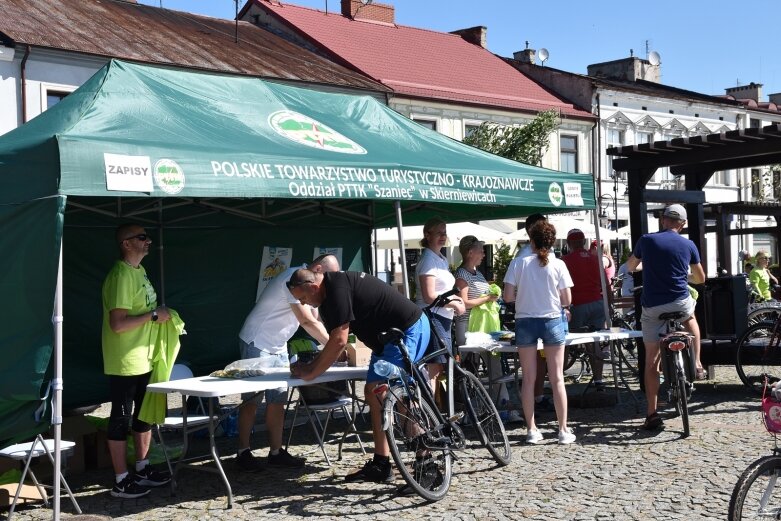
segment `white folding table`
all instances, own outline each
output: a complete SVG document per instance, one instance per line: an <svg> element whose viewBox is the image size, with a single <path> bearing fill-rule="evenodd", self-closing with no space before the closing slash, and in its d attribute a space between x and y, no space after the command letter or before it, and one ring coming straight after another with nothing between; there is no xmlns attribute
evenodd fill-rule
<svg viewBox="0 0 781 521"><path fill-rule="evenodd" d="M203 376L158 383L148 385L147 391L159 393L179 393L182 397L183 431L186 439L188 434L187 421L187 397L192 396L204 398L213 398L246 393L254 393L277 388L288 388L325 383L342 380L365 380L368 367L331 367L321 375L310 381L292 377L288 368L278 368L268 369L266 375L243 378L223 378ZM227 490L228 507L233 507L233 497L230 483L222 467L215 443L215 428L219 418L214 410L214 400L208 399L208 413L210 420L208 426L211 456ZM201 470L216 470L199 466L194 468ZM176 469L178 471L182 463L181 459L177 464Z"/></svg>
<svg viewBox="0 0 781 521"><path fill-rule="evenodd" d="M621 357L617 356L614 343L618 340L642 337L642 332L628 329L611 329L580 333L568 333L564 345L574 345L588 343L593 343L597 345L602 342L608 342L610 349L610 363L613 369L613 379L617 398L620 402L619 380L622 387L627 390L638 408L639 403L624 376ZM508 341L502 341L489 344L460 346L459 350L463 352L474 352L478 353L488 351L502 353L517 353L517 346Z"/></svg>

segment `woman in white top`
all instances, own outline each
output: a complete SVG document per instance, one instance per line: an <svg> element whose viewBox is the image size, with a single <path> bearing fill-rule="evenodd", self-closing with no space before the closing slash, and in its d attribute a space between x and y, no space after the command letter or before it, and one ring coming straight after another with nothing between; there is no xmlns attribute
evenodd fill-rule
<svg viewBox="0 0 781 521"><path fill-rule="evenodd" d="M570 321L570 313L572 280L564 262L551 254L556 237L555 226L544 221L535 224L529 232L532 249L535 255L523 259L509 268L505 276L503 297L505 301L515 300L516 316L515 341L517 346L523 374L521 394L523 410L527 425L527 443L537 444L543 438L535 423L534 408L534 388L537 372L537 355L536 351L538 339L542 340L559 428L558 442L562 444L575 442L575 437L567 427L567 400L563 376L564 346L566 335L565 321Z"/></svg>
<svg viewBox="0 0 781 521"><path fill-rule="evenodd" d="M439 218L432 218L425 223L423 229L424 238L419 242L423 249L421 257L416 268L416 277L418 288L416 295L416 302L419 306L424 307L430 304L441 294L453 289L455 285L455 278L450 271L447 259L439 252L447 243L446 223ZM433 310L431 323L432 327L448 348L452 345L451 327L454 314L459 315L465 311L463 301L457 297L453 297L447 305ZM433 382L441 371L446 357L442 356L427 364L428 371Z"/></svg>

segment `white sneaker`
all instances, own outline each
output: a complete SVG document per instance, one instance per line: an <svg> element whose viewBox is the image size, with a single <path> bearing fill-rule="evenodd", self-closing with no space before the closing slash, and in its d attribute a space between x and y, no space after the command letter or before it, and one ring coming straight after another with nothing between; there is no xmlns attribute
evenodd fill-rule
<svg viewBox="0 0 781 521"><path fill-rule="evenodd" d="M526 438L526 443L532 444L536 444L544 439L539 430L528 430Z"/></svg>
<svg viewBox="0 0 781 521"><path fill-rule="evenodd" d="M576 437L573 433L568 431L560 430L558 436L558 444L570 444L576 441Z"/></svg>

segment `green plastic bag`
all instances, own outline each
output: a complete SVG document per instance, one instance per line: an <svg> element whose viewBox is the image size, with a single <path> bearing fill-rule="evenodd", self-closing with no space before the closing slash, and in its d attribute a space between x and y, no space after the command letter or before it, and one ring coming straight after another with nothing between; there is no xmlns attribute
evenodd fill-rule
<svg viewBox="0 0 781 521"><path fill-rule="evenodd" d="M499 304L495 301L489 301L478 306L471 308L468 325L468 332L481 332L490 333L502 330L499 313L500 309ZM497 296L501 295L501 289L495 284L491 284L488 290L488 294Z"/></svg>

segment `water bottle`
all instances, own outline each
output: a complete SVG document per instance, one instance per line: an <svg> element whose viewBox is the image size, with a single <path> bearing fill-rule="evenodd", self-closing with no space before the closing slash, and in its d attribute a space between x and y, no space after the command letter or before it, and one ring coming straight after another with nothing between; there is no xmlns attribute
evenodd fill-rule
<svg viewBox="0 0 781 521"><path fill-rule="evenodd" d="M401 378L402 374L402 370L397 366L385 360L377 360L373 367L376 374L381 377L388 379L388 380Z"/></svg>
<svg viewBox="0 0 781 521"><path fill-rule="evenodd" d="M562 322L565 334L568 334L569 332L568 322L566 314L566 311L563 307L561 313Z"/></svg>

